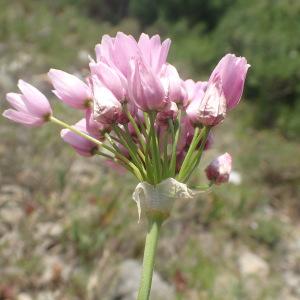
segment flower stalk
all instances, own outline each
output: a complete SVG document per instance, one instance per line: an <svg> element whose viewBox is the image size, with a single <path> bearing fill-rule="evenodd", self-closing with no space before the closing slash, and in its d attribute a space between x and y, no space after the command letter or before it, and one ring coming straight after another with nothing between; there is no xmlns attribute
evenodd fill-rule
<svg viewBox="0 0 300 300"><path fill-rule="evenodd" d="M156 252L158 240L162 223L161 219L156 217L152 217L147 221L149 222L144 251L143 263L142 274L137 300L148 300L150 293L151 289L153 272L154 268Z"/></svg>

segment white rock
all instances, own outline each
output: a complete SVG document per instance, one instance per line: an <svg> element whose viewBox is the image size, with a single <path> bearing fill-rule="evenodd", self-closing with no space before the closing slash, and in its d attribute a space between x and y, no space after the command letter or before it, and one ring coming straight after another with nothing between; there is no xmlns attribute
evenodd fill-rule
<svg viewBox="0 0 300 300"><path fill-rule="evenodd" d="M242 182L242 177L240 173L236 171L231 171L229 179L229 182L235 185L240 185Z"/></svg>
<svg viewBox="0 0 300 300"><path fill-rule="evenodd" d="M140 263L134 260L125 260L120 266L118 272L118 279L116 285L115 293L113 299L128 300L134 300L137 298L137 294L139 286L142 267ZM164 282L158 273L154 272L153 277L151 293L150 300L175 300L175 293L173 287Z"/></svg>
<svg viewBox="0 0 300 300"><path fill-rule="evenodd" d="M17 296L17 300L32 300L31 296L25 293L21 293Z"/></svg>
<svg viewBox="0 0 300 300"><path fill-rule="evenodd" d="M267 263L260 257L253 253L249 252L244 252L240 257L238 262L240 271L242 275L250 275L267 276L269 272L269 267Z"/></svg>

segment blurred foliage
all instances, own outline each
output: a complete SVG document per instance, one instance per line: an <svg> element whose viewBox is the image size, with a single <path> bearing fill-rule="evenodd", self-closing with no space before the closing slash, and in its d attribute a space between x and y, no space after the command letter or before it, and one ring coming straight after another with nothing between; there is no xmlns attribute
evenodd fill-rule
<svg viewBox="0 0 300 300"><path fill-rule="evenodd" d="M251 65L246 85L245 97L257 105L251 122L258 127L278 127L286 137L295 138L300 128L300 40L296 37L300 36L299 16L300 12L300 2L291 0L255 0L251 1L241 0L214 0L210 1L200 0L161 0L62 0L24 1L8 6L9 1L1 0L9 9L0 11L0 39L7 40L21 38L28 41L29 47L39 47L46 57L54 57L62 44L85 44L88 39L92 46L103 33L113 34L118 29L137 36L142 31L161 34L172 38L171 62L176 62L184 76L188 70L201 79L210 72L213 67L226 52L232 52L246 57ZM77 50L66 47L66 51L59 53L59 60L48 63L63 66L68 64ZM49 8L57 15L56 19L49 18ZM25 21L20 17L25 10L28 16ZM31 31L36 31L36 35L30 35ZM87 27L96 31L86 31ZM98 26L89 26L92 22ZM35 13L39 9L41 13Z"/></svg>

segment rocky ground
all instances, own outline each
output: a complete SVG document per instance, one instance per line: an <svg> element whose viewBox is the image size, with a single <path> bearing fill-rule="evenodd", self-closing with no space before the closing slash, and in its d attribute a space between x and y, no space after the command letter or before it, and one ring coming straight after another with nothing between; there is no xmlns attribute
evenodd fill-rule
<svg viewBox="0 0 300 300"><path fill-rule="evenodd" d="M27 300L64 300L75 299L128 300L135 299L142 255L146 224L137 222L137 210L131 196L136 183L130 176L117 174L97 158L86 159L79 157L59 139L59 129L51 126L33 130L12 124L2 118L0 119L0 299ZM176 203L172 217L165 223L159 245L152 299L227 300L300 299L300 225L299 221L300 205L300 145L284 139L273 130L257 132L249 128L247 120L252 112L250 105L242 105L239 110L231 115L215 134L215 146L206 155L202 167L213 157L225 151L232 153L234 158L234 174L230 184L214 189L195 201ZM1 111L6 107L3 101L5 92L16 90L16 79L21 77L36 84L44 91L50 90L44 76L50 66L59 67L67 52L76 63L70 72L84 73L81 67L86 61L91 48L85 48L86 42L76 36L83 36L83 27L73 23L74 17L70 12L62 18L44 17L43 22L49 22L48 26L38 26L39 19L36 14L25 20L22 31L37 28L37 34L23 39L20 28L11 28L20 12L17 7L6 12L8 27L11 31L6 42L0 45L0 71ZM79 115L51 99L57 113L68 121L75 121ZM71 24L73 35L63 38L65 33L53 30L55 24ZM95 38L96 26L81 20L86 32ZM200 170L193 182L204 180ZM68 49L59 48L60 41L64 41ZM72 46L76 44L83 46L75 51ZM49 40L54 41L49 49Z"/></svg>

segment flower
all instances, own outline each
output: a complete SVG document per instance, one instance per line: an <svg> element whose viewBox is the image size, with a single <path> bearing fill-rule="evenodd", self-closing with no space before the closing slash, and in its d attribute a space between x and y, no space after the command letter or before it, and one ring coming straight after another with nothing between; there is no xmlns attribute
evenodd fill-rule
<svg viewBox="0 0 300 300"><path fill-rule="evenodd" d="M6 96L7 100L13 108L8 109L3 112L3 116L15 122L23 124L29 127L35 127L40 126L49 120L49 118L52 114L52 110L48 101L44 94L43 94L37 89L31 85L22 80L19 79L18 86L22 94L14 93L8 93Z"/></svg>
<svg viewBox="0 0 300 300"><path fill-rule="evenodd" d="M131 99L133 100L137 107L143 111L160 111L164 109L168 103L164 88L160 80L159 76L155 75L149 66L141 59L135 59L131 61L131 75L129 79L129 94Z"/></svg>
<svg viewBox="0 0 300 300"><path fill-rule="evenodd" d="M159 74L163 66L166 62L167 57L171 43L170 39L166 39L165 41L161 42L159 35L155 35L150 38L147 34L142 33L138 41L138 43L131 35L127 35L121 32L118 32L115 38L105 35L102 37L101 44L97 44L95 48L97 62L102 62L117 69L127 78L130 76L130 67L129 63L130 59L140 57L149 65L155 74Z"/></svg>
<svg viewBox="0 0 300 300"><path fill-rule="evenodd" d="M68 129L64 129L62 130L61 131L61 136L64 141L69 144L74 148L77 153L83 156L90 156L94 155L95 151L98 148L96 144L75 133ZM83 133L87 133L86 124L86 119L82 119L74 125L75 128L83 132Z"/></svg>
<svg viewBox="0 0 300 300"><path fill-rule="evenodd" d="M208 179L217 185L223 183L228 182L230 174L232 167L232 158L230 154L226 153L224 153L224 154L218 157L211 162L205 170Z"/></svg>
<svg viewBox="0 0 300 300"><path fill-rule="evenodd" d="M162 44L159 35L155 35L150 38L147 34L143 33L142 33L139 39L138 44L139 49L143 58L148 64L152 69L154 73L159 74L163 66L166 62L166 61L171 43L171 39L166 39Z"/></svg>
<svg viewBox="0 0 300 300"><path fill-rule="evenodd" d="M169 119L173 120L176 119L178 112L178 108L175 102L170 102L165 109L157 114L157 119L156 119L158 124L164 126L162 125L167 125Z"/></svg>
<svg viewBox="0 0 300 300"><path fill-rule="evenodd" d="M183 81L183 85L185 89L186 93L186 101L188 105L195 97L201 98L203 96L208 84L209 83L205 81L201 81L195 82L191 79L190 79Z"/></svg>
<svg viewBox="0 0 300 300"><path fill-rule="evenodd" d="M91 74L96 75L102 84L109 89L120 102L124 102L125 100L127 85L127 81L123 74L119 72L116 68L113 68L102 62L94 63L96 62L91 62L90 65Z"/></svg>
<svg viewBox="0 0 300 300"><path fill-rule="evenodd" d="M244 86L247 71L250 66L247 61L244 57L237 57L233 54L226 54L220 61L213 71L210 77L209 81L214 81L215 76L219 76L221 80L223 93L226 99L227 107L229 110L235 107L240 101Z"/></svg>
<svg viewBox="0 0 300 300"><path fill-rule="evenodd" d="M101 84L97 78L92 78L93 94L93 115L95 120L101 123L108 124L114 124L118 122L123 116L122 108L121 104L111 91L107 88Z"/></svg>
<svg viewBox="0 0 300 300"><path fill-rule="evenodd" d="M53 92L58 98L68 105L76 109L85 109L88 107L91 97L91 92L89 86L75 76L71 74L65 72L61 70L51 69L49 70L48 75L55 89Z"/></svg>
<svg viewBox="0 0 300 300"><path fill-rule="evenodd" d="M162 75L162 79L166 92L169 101L174 102L177 104L182 104L180 105L186 106L187 98L187 93L185 88L184 83L179 76L179 75L175 67L170 64L167 64L164 70Z"/></svg>
<svg viewBox="0 0 300 300"><path fill-rule="evenodd" d="M206 126L214 126L218 124L225 118L226 112L226 100L223 92L220 78L217 75L208 85L206 91L200 93L196 93L196 96L187 108L186 111L188 116L190 120L194 125L198 125L202 124Z"/></svg>

